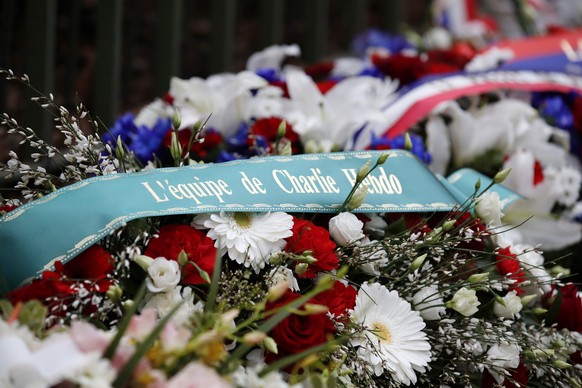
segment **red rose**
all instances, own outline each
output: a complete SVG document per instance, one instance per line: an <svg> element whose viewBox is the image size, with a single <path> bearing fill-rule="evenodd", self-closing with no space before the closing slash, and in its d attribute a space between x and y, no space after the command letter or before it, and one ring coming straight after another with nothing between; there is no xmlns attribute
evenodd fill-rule
<svg viewBox="0 0 582 388"><path fill-rule="evenodd" d="M313 257L318 260L313 264L310 264L306 272L298 277L314 278L317 272L324 271L330 271L338 268L339 261L335 251L336 245L330 238L328 230L322 227L317 226L311 222L306 220L293 217L294 222L292 230L293 235L286 239L287 243L284 251L300 255L306 251L311 251Z"/></svg>
<svg viewBox="0 0 582 388"><path fill-rule="evenodd" d="M526 387L528 381L527 370L524 363L521 361L517 368L511 371L510 376L512 381L505 379L502 384L503 387L508 388ZM495 386L496 382L492 375L490 374L488 370L485 370L483 376L481 388L492 388ZM518 383L520 385L516 385L514 382Z"/></svg>
<svg viewBox="0 0 582 388"><path fill-rule="evenodd" d="M104 248L98 245L93 245L63 265L60 261L55 262L55 271L43 271L42 277L25 286L18 288L7 295L12 303L23 302L31 300L38 300L49 307L50 314L63 315L67 310L74 311L69 305L75 301L75 296L79 293L80 288L89 291L89 295L105 293L112 284L107 275L113 271L113 258ZM95 310L94 306L87 306L83 313L90 313ZM57 309L52 309L53 306L61 306ZM76 285L83 285L77 288Z"/></svg>
<svg viewBox="0 0 582 388"><path fill-rule="evenodd" d="M324 343L328 341L335 331L329 318L326 313L305 315L290 314L277 325L273 329L270 334L277 344L278 350L278 354L267 354L267 362L290 355L299 353L310 348ZM275 302L267 304L266 312L285 305L302 296L288 290L282 297ZM314 299L309 303L317 303Z"/></svg>
<svg viewBox="0 0 582 388"><path fill-rule="evenodd" d="M336 281L331 289L323 292L313 298L314 302L315 303L327 306L330 313L331 313L336 317L342 317L347 318L347 312L355 307L357 292L355 288L350 286L346 286L339 281Z"/></svg>
<svg viewBox="0 0 582 388"><path fill-rule="evenodd" d="M561 299L559 309L556 315L554 323L556 323L558 329L567 329L571 331L576 331L582 333L582 299L578 294L578 287L574 284L568 284L560 287ZM543 297L542 302L548 309L555 301L556 292L554 289L552 292L547 294Z"/></svg>
<svg viewBox="0 0 582 388"><path fill-rule="evenodd" d="M515 290L519 296L520 295L524 294L524 290L519 287L522 282L526 280L525 273L521 267L516 255L511 251L510 247L506 247L499 250L496 256L496 268L499 273L503 276L508 276L512 279L516 281L509 286L509 290Z"/></svg>
<svg viewBox="0 0 582 388"><path fill-rule="evenodd" d="M179 255L182 250L187 254L190 262L194 263L211 276L213 271L216 257L216 251L213 240L206 236L206 234L188 225L178 224L172 224L161 227L159 233L159 237L151 240L146 249L144 254L153 258L160 257L164 257L169 260L173 260L177 261ZM183 269L183 282L190 285L195 284L202 284L206 283L199 274L198 269L193 265L186 265Z"/></svg>

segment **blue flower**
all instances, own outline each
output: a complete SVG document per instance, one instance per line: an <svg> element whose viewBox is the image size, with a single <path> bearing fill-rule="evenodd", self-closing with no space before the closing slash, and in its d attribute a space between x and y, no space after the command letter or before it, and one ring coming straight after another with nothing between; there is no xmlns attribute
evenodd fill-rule
<svg viewBox="0 0 582 388"><path fill-rule="evenodd" d="M117 138L120 137L122 142L126 143L129 142L131 136L137 132L137 128L134 123L134 115L130 113L127 113L117 119L114 124L112 128L110 128L108 132L102 135L102 141L105 143L111 145L114 149L116 145Z"/></svg>
<svg viewBox="0 0 582 388"><path fill-rule="evenodd" d="M149 128L145 126L136 126L134 120L135 116L129 112L116 120L113 127L107 133L102 136L102 140L109 145L115 150L117 143L117 137L119 136L128 149L133 152L140 162L145 163L153 159L154 154L160 151L163 144L163 140L166 134L171 129L171 121L167 118L159 118L153 127Z"/></svg>
<svg viewBox="0 0 582 388"><path fill-rule="evenodd" d="M354 38L352 45L352 50L361 57L365 57L368 48L374 47L387 49L392 53L397 53L408 48L414 48L414 46L406 40L403 36L390 34L377 29L370 29Z"/></svg>
<svg viewBox="0 0 582 388"><path fill-rule="evenodd" d="M385 137L378 137L372 133L372 139L370 148L375 150L390 149L404 149L405 135L399 135L392 139L389 139ZM432 158L429 152L427 152L425 146L421 137L417 134L409 133L412 144L411 152L426 164L431 162Z"/></svg>
<svg viewBox="0 0 582 388"><path fill-rule="evenodd" d="M279 74L277 70L273 68L261 68L257 70L256 69L256 74L261 77L265 79L268 82L278 82L282 81Z"/></svg>

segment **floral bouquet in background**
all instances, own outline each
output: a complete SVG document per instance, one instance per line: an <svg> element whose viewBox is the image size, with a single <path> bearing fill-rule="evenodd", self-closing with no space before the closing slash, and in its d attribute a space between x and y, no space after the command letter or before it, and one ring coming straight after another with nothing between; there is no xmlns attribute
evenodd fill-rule
<svg viewBox="0 0 582 388"><path fill-rule="evenodd" d="M368 153L352 176L353 186L340 204L323 212L227 211L146 216L124 223L70 260L54 261L35 279L7 293L0 305L0 383L15 387L72 385L84 387L285 386L395 387L402 386L532 386L569 387L581 385L582 303L575 285L562 278L565 269L545 260L536 244L514 244L502 222L502 205L492 189L512 176L507 169L495 174L490 185L476 181L474 191L449 212L366 212L366 197L379 187L372 174L393 162L398 153L389 148L404 148L428 163L431 159L418 136L403 136L383 142L385 152ZM5 114L1 121L12 133L20 134L32 148L31 161L52 160L59 168L36 167L16 152L2 170L16 177L18 196L4 199L2 223L18 218L33 205L51 203L54 192L81 190L90 177L112 180L171 166L170 173L199 164L246 158L257 164L266 156L350 150L365 123L382 123L381 107L398 86L390 80L372 77L345 78L325 94L324 87L299 69L290 69L284 86L277 72L251 72L200 79L173 80L169 96L147 107L135 117L125 115L101 140L98 125L81 104L73 113L42 96L35 99L53 113L68 148L61 150L49 145ZM210 185L167 186L167 196L219 195ZM314 179L302 181L305 192L316 183L333 191L334 183ZM282 52L276 49L272 55L254 57L250 62L268 61ZM80 123L92 125L94 133L81 131ZM18 257L1 257L2 262L18 261ZM157 202L168 198L156 191ZM6 73L8 79L29 80Z"/></svg>

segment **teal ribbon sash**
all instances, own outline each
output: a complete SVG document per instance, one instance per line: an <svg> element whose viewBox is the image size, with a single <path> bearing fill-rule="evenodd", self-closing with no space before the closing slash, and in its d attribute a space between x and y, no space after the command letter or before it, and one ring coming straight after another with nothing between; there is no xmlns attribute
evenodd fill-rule
<svg viewBox="0 0 582 388"><path fill-rule="evenodd" d="M219 164L194 165L185 167L157 169L125 174L116 174L88 179L66 187L14 210L0 218L0 269L10 290L54 264L55 260L66 261L129 221L143 217L228 211L264 212L271 211L302 212L337 212L355 183L357 173L369 159L373 166L378 157L386 152L374 151L265 157ZM372 172L364 182L368 187L368 196L356 212L420 212L449 211L460 202L414 155L404 151L391 150L387 161Z"/></svg>

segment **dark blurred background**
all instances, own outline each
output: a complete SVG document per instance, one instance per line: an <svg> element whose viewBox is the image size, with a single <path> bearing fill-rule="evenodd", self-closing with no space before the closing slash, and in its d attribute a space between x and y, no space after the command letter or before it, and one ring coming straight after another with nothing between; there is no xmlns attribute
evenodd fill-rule
<svg viewBox="0 0 582 388"><path fill-rule="evenodd" d="M401 30L404 25L419 29L429 24L428 2L424 0L287 0L2 0L0 4L0 67L13 70L17 74L28 74L34 86L44 93L52 92L57 102L68 108L81 101L108 124L118 113L139 108L167 90L171 75L187 78L194 76L206 77L217 72L243 70L247 59L251 54L270 45L298 43L301 47L303 60L309 63L331 56L349 53L350 42L357 33L371 27L392 31ZM3 81L0 85L0 108L33 128L47 124L34 118L37 107L30 107L23 88L16 83ZM0 161L5 159L9 143L0 152Z"/></svg>

